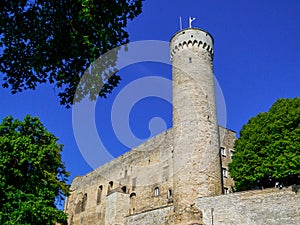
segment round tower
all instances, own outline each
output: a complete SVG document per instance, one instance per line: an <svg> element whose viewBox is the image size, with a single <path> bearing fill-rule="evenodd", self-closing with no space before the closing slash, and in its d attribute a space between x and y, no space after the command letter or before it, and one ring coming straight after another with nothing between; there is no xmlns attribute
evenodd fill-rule
<svg viewBox="0 0 300 225"><path fill-rule="evenodd" d="M175 133L174 144L174 203L177 210L193 205L197 197L212 196L222 194L221 173L219 155L219 141L214 84L214 78L212 60L213 62L213 37L207 32L197 28L189 28L177 32L172 38L170 42L170 48L172 64L173 88L173 128Z"/></svg>

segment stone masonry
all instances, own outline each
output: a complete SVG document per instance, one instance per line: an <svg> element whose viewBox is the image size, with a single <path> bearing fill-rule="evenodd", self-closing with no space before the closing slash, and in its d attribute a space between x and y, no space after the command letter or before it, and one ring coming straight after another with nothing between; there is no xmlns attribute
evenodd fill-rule
<svg viewBox="0 0 300 225"><path fill-rule="evenodd" d="M233 193L234 183L228 171L228 166L234 154L234 141L236 137L236 133L218 125L217 120L213 68L213 37L203 29L189 28L177 32L172 38L170 44L170 53L172 62L173 86L173 127L84 176L76 177L71 184L71 194L65 202L65 211L68 215L68 225L75 225L84 224L91 225L163 225L240 224L285 224L299 224L299 197L289 190L280 191L274 190L252 191L240 193Z"/></svg>

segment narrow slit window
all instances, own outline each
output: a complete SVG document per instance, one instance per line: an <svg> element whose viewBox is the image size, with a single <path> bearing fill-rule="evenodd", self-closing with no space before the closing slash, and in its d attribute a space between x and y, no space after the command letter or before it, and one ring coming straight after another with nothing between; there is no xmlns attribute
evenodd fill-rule
<svg viewBox="0 0 300 225"><path fill-rule="evenodd" d="M160 192L159 194L159 188L157 187L155 187L154 192L154 196L159 196Z"/></svg>

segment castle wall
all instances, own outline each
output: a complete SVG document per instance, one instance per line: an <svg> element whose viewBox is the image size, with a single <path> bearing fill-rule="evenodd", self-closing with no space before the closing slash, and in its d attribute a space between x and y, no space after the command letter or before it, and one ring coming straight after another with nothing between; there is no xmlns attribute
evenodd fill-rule
<svg viewBox="0 0 300 225"><path fill-rule="evenodd" d="M127 193L114 192L106 197L106 201L105 218L105 224L109 225L124 224L124 219L127 214L128 216L128 207L130 199Z"/></svg>
<svg viewBox="0 0 300 225"><path fill-rule="evenodd" d="M126 220L125 225L161 225L166 224L169 214L173 211L173 207L171 206L169 207L165 207L159 208L155 210L145 211L147 212L137 214L126 218Z"/></svg>
<svg viewBox="0 0 300 225"><path fill-rule="evenodd" d="M122 209L122 214L126 216L172 204L173 184L173 175L172 171L173 165L172 161L173 147L173 133L171 129L151 139L121 156L86 175L81 177L76 177L71 184L71 195L68 197L65 209L69 217L69 224L113 224L113 221L120 221L120 216L115 212ZM154 194L157 187L159 192Z"/></svg>
<svg viewBox="0 0 300 225"><path fill-rule="evenodd" d="M108 225L119 224L174 224L183 225L192 223L197 224L202 223L202 213L195 205L195 200L199 197L219 195L222 193L222 173L221 166L230 163L225 158L221 160L219 150L221 145L231 149L235 132L230 132L224 128L218 127L217 121L212 60L213 56L213 39L208 33L200 29L185 29L175 34L171 40L170 45L172 63L173 85L173 127L88 174L74 179L71 186L72 193L68 198L65 210L69 216L69 224L104 224ZM229 179L226 175L226 185L230 185Z"/></svg>
<svg viewBox="0 0 300 225"><path fill-rule="evenodd" d="M222 183L223 188L223 192L224 194L231 193L235 190L233 190L234 184L234 180L232 179L228 170L228 166L231 161L232 161L234 153L234 142L236 139L236 132L227 129L223 127L219 126L220 146L220 157L221 161L222 179L223 185Z"/></svg>
<svg viewBox="0 0 300 225"><path fill-rule="evenodd" d="M195 205L203 211L203 223L207 225L275 225L283 224L296 225L300 224L300 195L292 191L291 188L284 188L280 190L276 188L270 188L270 189L247 191L211 197L198 198Z"/></svg>

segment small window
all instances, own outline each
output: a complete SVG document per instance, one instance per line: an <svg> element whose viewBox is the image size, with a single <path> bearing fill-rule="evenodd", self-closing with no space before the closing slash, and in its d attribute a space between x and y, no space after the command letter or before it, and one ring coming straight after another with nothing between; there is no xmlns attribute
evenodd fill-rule
<svg viewBox="0 0 300 225"><path fill-rule="evenodd" d="M134 214L135 213L136 201L136 195L134 192L130 194L130 211L129 209L130 214Z"/></svg>
<svg viewBox="0 0 300 225"><path fill-rule="evenodd" d="M221 147L220 150L222 156L226 157L226 151L224 147Z"/></svg>
<svg viewBox="0 0 300 225"><path fill-rule="evenodd" d="M189 57L189 63L192 63L192 59L193 58Z"/></svg>
<svg viewBox="0 0 300 225"><path fill-rule="evenodd" d="M159 188L157 187L155 187L154 192L154 196L159 196L160 192L159 194Z"/></svg>
<svg viewBox="0 0 300 225"><path fill-rule="evenodd" d="M113 181L110 181L108 186L107 193L108 195L110 193L113 188Z"/></svg>
<svg viewBox="0 0 300 225"><path fill-rule="evenodd" d="M97 204L98 206L101 202L101 199L102 195L103 187L101 184L98 188L97 197Z"/></svg>
<svg viewBox="0 0 300 225"><path fill-rule="evenodd" d="M126 193L127 191L127 190L126 186L124 186L120 189L124 192L122 193Z"/></svg>
<svg viewBox="0 0 300 225"><path fill-rule="evenodd" d="M172 198L172 190L170 189L169 188L167 197L168 199Z"/></svg>
<svg viewBox="0 0 300 225"><path fill-rule="evenodd" d="M87 193L85 193L83 197L82 203L81 207L82 206L81 212L82 210L82 212L85 211L87 200Z"/></svg>
<svg viewBox="0 0 300 225"><path fill-rule="evenodd" d="M226 187L224 187L224 194L229 194L229 189Z"/></svg>
<svg viewBox="0 0 300 225"><path fill-rule="evenodd" d="M234 150L230 150L230 157L233 158L234 154Z"/></svg>
<svg viewBox="0 0 300 225"><path fill-rule="evenodd" d="M227 178L228 176L228 172L226 168L222 168L222 171L223 177Z"/></svg>

